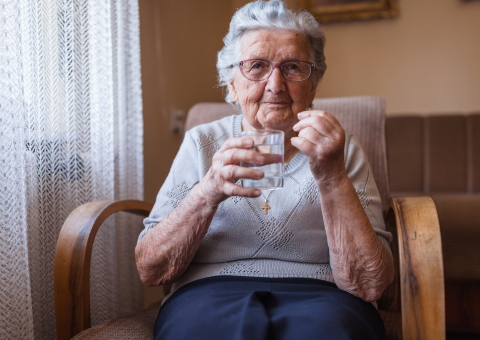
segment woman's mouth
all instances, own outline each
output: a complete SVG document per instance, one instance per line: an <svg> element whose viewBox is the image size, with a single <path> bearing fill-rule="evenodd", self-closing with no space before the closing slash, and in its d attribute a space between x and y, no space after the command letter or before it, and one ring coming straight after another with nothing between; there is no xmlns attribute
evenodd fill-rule
<svg viewBox="0 0 480 340"><path fill-rule="evenodd" d="M271 106L281 106L288 105L288 103L286 102L264 102L264 104Z"/></svg>

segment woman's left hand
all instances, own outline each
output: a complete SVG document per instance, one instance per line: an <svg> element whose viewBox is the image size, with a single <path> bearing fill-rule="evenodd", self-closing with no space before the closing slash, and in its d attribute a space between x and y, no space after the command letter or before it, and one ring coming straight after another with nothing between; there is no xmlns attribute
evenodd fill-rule
<svg viewBox="0 0 480 340"><path fill-rule="evenodd" d="M291 140L292 145L297 148L309 157L309 161L312 173L315 179L325 183L332 182L332 184L345 179L346 175L344 156L345 133L342 127L336 118L325 111L311 110L298 113L299 122L293 126L293 130L298 132L298 137L293 137Z"/></svg>
<svg viewBox="0 0 480 340"><path fill-rule="evenodd" d="M298 114L299 122L293 126L293 130L298 132L298 136L291 139L292 144L309 157L310 166L313 175L316 180L321 197L320 201L330 254L330 263L335 283L339 288L349 292L367 301L376 301L388 285L393 280L394 272L393 262L387 250L376 235L354 188L347 175L344 157L345 132L335 117L324 111L305 111Z"/></svg>

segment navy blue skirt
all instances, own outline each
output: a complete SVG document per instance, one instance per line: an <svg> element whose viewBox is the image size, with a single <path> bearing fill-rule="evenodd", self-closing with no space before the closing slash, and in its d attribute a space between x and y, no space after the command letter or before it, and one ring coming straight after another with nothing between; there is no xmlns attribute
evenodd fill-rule
<svg viewBox="0 0 480 340"><path fill-rule="evenodd" d="M328 340L359 339L370 340L385 339L384 325L377 310L373 305L337 288L335 284L323 280L296 278L264 278L229 276L215 276L194 281L178 289L162 306L155 323L154 336L156 340L207 339L237 340L295 339L317 339Z"/></svg>

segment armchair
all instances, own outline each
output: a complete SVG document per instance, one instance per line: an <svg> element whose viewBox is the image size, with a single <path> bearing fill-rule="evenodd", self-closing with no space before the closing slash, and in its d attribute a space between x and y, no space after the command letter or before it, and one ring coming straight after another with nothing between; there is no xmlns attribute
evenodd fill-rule
<svg viewBox="0 0 480 340"><path fill-rule="evenodd" d="M445 339L445 320L443 266L439 225L435 206L430 197L389 197L385 136L385 110L383 100L377 97L350 97L346 98L316 99L313 105L335 115L344 128L357 135L368 157L382 197L387 228L395 236L392 245L396 268L395 279L378 302L380 313L387 329L387 339L427 339L438 340ZM90 329L90 301L89 282L90 264L93 241L96 233L104 220L114 212L125 211L147 215L153 204L139 201L101 201L87 203L75 209L66 221L59 236L55 258L55 301L58 340L69 339L76 335L75 339L151 339L158 307L145 310L132 316L111 320ZM200 103L190 109L186 124L187 129L197 125L237 113L231 105L220 103Z"/></svg>

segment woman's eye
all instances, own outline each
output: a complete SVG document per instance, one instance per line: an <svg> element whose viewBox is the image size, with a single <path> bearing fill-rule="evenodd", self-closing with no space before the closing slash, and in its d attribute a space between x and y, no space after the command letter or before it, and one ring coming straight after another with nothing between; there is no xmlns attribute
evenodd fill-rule
<svg viewBox="0 0 480 340"><path fill-rule="evenodd" d="M264 63L258 62L257 62L253 64L251 68L254 69L261 69L265 67Z"/></svg>
<svg viewBox="0 0 480 340"><path fill-rule="evenodd" d="M300 70L300 69L299 65L298 65L294 63L289 63L284 65L285 69L291 71L295 71Z"/></svg>

